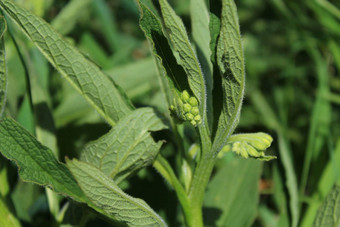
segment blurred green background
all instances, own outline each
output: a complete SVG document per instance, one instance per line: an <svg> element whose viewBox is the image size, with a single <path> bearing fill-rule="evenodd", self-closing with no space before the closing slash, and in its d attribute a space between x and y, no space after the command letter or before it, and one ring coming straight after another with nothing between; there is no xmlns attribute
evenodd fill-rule
<svg viewBox="0 0 340 227"><path fill-rule="evenodd" d="M319 207L336 182L340 181L340 2L323 0L237 0L240 23L246 61L247 76L246 91L240 124L235 132L251 132L262 131L271 134L275 140L268 152L277 156L277 160L260 164L227 156L218 161L211 185L219 183L217 191L212 185L208 190L205 209L207 226L312 226ZM16 0L23 6L33 11L50 23L89 59L97 64L125 90L136 106L154 106L165 112L163 99L158 82L157 73L148 45L138 24L139 16L138 8L133 0ZM14 24L9 23L8 28L12 35L6 34L6 45L9 79L6 112L35 134L41 142L53 149L63 162L65 156L77 157L84 144L99 137L109 130L108 126L99 116L57 73ZM0 196L23 226L50 226L54 223L43 188L18 180L16 167L0 156ZM146 201L167 220L170 226L181 226L182 217L174 193L157 173L149 167L123 185L127 192ZM86 208L60 199L61 206L68 204L64 222L70 225L84 221L89 226L106 225L100 218L83 221ZM172 5L184 21L190 34L190 0L172 0ZM174 148L168 143L161 151L172 157ZM45 123L45 127L36 127L34 118ZM226 212L222 214L208 207L219 207ZM193 136L189 130L188 143L192 142ZM37 107L29 103L45 103ZM225 198L224 200L213 202L217 198ZM238 182L239 192L233 182ZM229 203L227 211L222 207ZM250 193L256 197L247 198Z"/></svg>

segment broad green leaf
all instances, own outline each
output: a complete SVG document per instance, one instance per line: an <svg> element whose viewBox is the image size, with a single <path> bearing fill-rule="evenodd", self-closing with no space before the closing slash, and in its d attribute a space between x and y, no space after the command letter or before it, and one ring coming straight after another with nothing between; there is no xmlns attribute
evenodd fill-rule
<svg viewBox="0 0 340 227"><path fill-rule="evenodd" d="M82 192L67 167L56 160L54 155L51 150L41 144L28 132L12 119L6 118L0 123L0 151L7 159L14 160L19 169L19 174L24 181L34 183L51 188L56 192L71 197L75 200L81 202L87 201Z"/></svg>
<svg viewBox="0 0 340 227"><path fill-rule="evenodd" d="M221 26L220 34L217 45L217 64L222 78L223 100L222 112L219 119L217 132L214 144L215 148L218 152L228 138L233 132L237 125L239 120L241 107L244 94L245 80L245 72L244 59L239 26L236 6L233 0L223 0L222 3ZM218 99L222 99L222 97L213 97Z"/></svg>
<svg viewBox="0 0 340 227"><path fill-rule="evenodd" d="M259 198L258 184L261 174L261 162L254 160L246 160L238 158L234 158L231 162L226 162L222 168L217 173L209 184L207 190L204 200L205 226L250 226L256 217Z"/></svg>
<svg viewBox="0 0 340 227"><path fill-rule="evenodd" d="M95 167L89 164L74 159L73 161L68 160L67 165L76 179L81 188L85 194L97 207L105 212L107 216L113 219L124 223L129 226L167 226L164 222L143 200L134 198L125 193L109 178L105 174Z"/></svg>
<svg viewBox="0 0 340 227"><path fill-rule="evenodd" d="M169 104L173 101L171 96L168 94L170 93L169 88L174 93L178 92L179 93L183 90L189 88L187 82L185 73L182 67L178 65L171 49L166 38L163 33L161 23L156 15L140 0L138 2L140 10L141 17L140 18L140 26L149 42L151 46L152 52L156 62L158 70L161 75L163 89L167 91L166 94L168 95L167 99Z"/></svg>
<svg viewBox="0 0 340 227"><path fill-rule="evenodd" d="M131 111L132 107L130 103L125 96L112 80L107 77L96 65L89 61L70 44L63 39L53 28L40 18L36 17L31 13L8 0L1 0L0 6L19 26L24 32L34 43L51 63L76 89L103 117L107 122L113 125L122 117Z"/></svg>
<svg viewBox="0 0 340 227"><path fill-rule="evenodd" d="M315 220L314 219L313 227L327 227L331 226L335 227L340 225L340 187L336 185L335 185L332 190L328 195L319 209L318 213Z"/></svg>
<svg viewBox="0 0 340 227"><path fill-rule="evenodd" d="M0 196L0 226L7 227L5 226L12 227L20 227L21 225L18 219L11 213L6 204L5 201L1 195Z"/></svg>
<svg viewBox="0 0 340 227"><path fill-rule="evenodd" d="M64 35L68 34L74 27L79 20L80 20L84 13L88 13L92 3L92 0L71 0L54 19L51 23L52 27L61 34Z"/></svg>
<svg viewBox="0 0 340 227"><path fill-rule="evenodd" d="M82 153L81 160L91 164L99 169L107 176L114 179L117 184L135 171L151 164L156 156L163 142L155 142L151 136L149 131L155 131L167 128L151 108L139 108L120 120L117 124L111 131L97 140L88 144Z"/></svg>
<svg viewBox="0 0 340 227"><path fill-rule="evenodd" d="M1 119L3 111L4 111L6 99L7 81L7 69L5 55L5 47L4 34L6 30L6 22L3 16L0 13L0 119Z"/></svg>
<svg viewBox="0 0 340 227"><path fill-rule="evenodd" d="M169 39L172 47L179 53L180 63L184 69L187 75L190 88L193 93L199 102L200 115L201 115L203 120L202 123L208 127L207 122L207 95L211 95L207 93L207 92L205 79L200 67L200 64L192 47L182 20L176 14L167 1L168 0L159 0L160 5L165 26L169 35Z"/></svg>

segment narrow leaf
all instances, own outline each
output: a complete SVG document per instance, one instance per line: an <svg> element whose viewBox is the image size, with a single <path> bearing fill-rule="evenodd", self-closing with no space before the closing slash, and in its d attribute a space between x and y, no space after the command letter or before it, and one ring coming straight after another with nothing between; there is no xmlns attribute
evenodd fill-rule
<svg viewBox="0 0 340 227"><path fill-rule="evenodd" d="M54 19L51 23L51 24L55 30L56 29L59 33L64 35L69 33L74 27L84 14L84 12L86 12L90 9L92 1L93 0L71 0Z"/></svg>
<svg viewBox="0 0 340 227"><path fill-rule="evenodd" d="M5 49L4 34L6 30L6 22L3 16L0 15L0 119L1 119L3 111L4 111L6 99L7 81L7 70L5 54Z"/></svg>
<svg viewBox="0 0 340 227"><path fill-rule="evenodd" d="M134 198L123 192L114 182L98 169L89 164L73 159L72 161L67 160L67 165L76 179L81 188L85 194L97 207L105 212L107 216L124 223L129 226L167 226L164 222L143 200Z"/></svg>
<svg viewBox="0 0 340 227"><path fill-rule="evenodd" d="M13 120L6 117L0 124L0 153L9 159L15 161L15 162L19 169L19 174L24 181L34 183L51 188L56 192L71 197L75 200L81 202L87 201L84 195L70 172L64 164L58 162L51 150L41 144L28 132L21 126Z"/></svg>
<svg viewBox="0 0 340 227"><path fill-rule="evenodd" d="M223 96L223 102L222 111L219 120L218 127L214 144L216 150L220 150L223 145L234 130L238 124L244 92L245 82L245 72L243 52L239 27L236 6L233 0L223 0L222 4L221 27L220 34L217 45L217 62L222 80ZM214 97L220 100L222 97Z"/></svg>
<svg viewBox="0 0 340 227"><path fill-rule="evenodd" d="M313 227L322 227L335 226L339 226L340 222L340 187L335 185L332 190L328 195L327 197L321 206L319 210L315 220L313 224Z"/></svg>
<svg viewBox="0 0 340 227"><path fill-rule="evenodd" d="M210 43L211 39L209 30L210 18L208 10L206 5L205 0L190 0L190 11L192 31L193 38L197 46L196 50L200 61L202 65L202 70L206 78L210 85L212 85L212 77L211 79L212 71L212 64L210 60L211 52L210 47Z"/></svg>
<svg viewBox="0 0 340 227"><path fill-rule="evenodd" d="M180 63L184 69L188 77L189 87L190 85L191 90L198 100L200 109L200 114L203 120L203 124L205 124L207 120L206 116L207 108L207 97L206 83L197 58L195 53L190 43L186 30L182 21L176 14L167 1L168 0L159 0L164 21L165 26L169 34L170 42L173 48L178 52L180 59Z"/></svg>
<svg viewBox="0 0 340 227"><path fill-rule="evenodd" d="M1 0L0 7L11 16L11 17L40 50L54 67L73 85L76 89L103 117L106 121L113 125L122 117L131 111L132 107L130 103L125 96L109 77L103 73L96 65L89 61L70 44L63 39L53 28L40 18L36 16L12 2L8 0Z"/></svg>
<svg viewBox="0 0 340 227"><path fill-rule="evenodd" d="M151 108L139 108L119 121L110 132L100 138L96 141L90 143L85 149L82 154L82 160L93 165L102 171L107 176L114 179L117 184L132 173L146 166L151 165L159 150L163 142L155 142L151 136L149 131L155 131L167 128Z"/></svg>
<svg viewBox="0 0 340 227"><path fill-rule="evenodd" d="M192 33L193 39L196 45L197 56L199 60L206 84L206 89L208 94L211 94L213 86L213 66L211 61L211 57L212 53L210 47L211 38L210 31L210 17L205 0L190 0L190 10ZM209 110L207 114L209 123L212 119L212 95L207 95L207 106L208 110Z"/></svg>

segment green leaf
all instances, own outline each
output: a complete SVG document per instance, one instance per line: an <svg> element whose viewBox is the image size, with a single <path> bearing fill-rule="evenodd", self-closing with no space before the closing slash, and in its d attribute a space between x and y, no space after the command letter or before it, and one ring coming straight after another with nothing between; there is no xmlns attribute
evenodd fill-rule
<svg viewBox="0 0 340 227"><path fill-rule="evenodd" d="M196 47L197 56L201 64L201 68L205 79L207 93L210 94L212 93L213 81L213 66L210 60L212 55L210 47L211 37L210 32L210 17L205 0L190 0L190 11L192 32L193 40L195 41ZM210 110L212 109L212 96L208 94L207 99L207 108ZM209 110L207 114L209 122L212 121L212 111Z"/></svg>
<svg viewBox="0 0 340 227"><path fill-rule="evenodd" d="M261 162L254 160L246 160L238 158L234 158L231 162L223 163L224 165L217 173L209 184L207 190L204 202L205 222L206 226L250 226L256 217L259 197L258 184L261 174Z"/></svg>
<svg viewBox="0 0 340 227"><path fill-rule="evenodd" d="M5 106L6 99L7 81L7 70L5 54L5 49L4 34L7 28L6 22L3 16L1 14L0 16L0 119L1 119Z"/></svg>
<svg viewBox="0 0 340 227"><path fill-rule="evenodd" d="M306 211L300 224L301 227L307 227L311 226L318 212L318 208L319 208L322 202L326 197L328 193L332 190L332 188L336 182L339 183L340 181L340 177L339 179L340 173L340 140L339 138L330 159L327 164L323 170L322 174L318 182L317 188L312 197L312 203L310 203Z"/></svg>
<svg viewBox="0 0 340 227"><path fill-rule="evenodd" d="M214 142L215 150L219 151L228 138L232 134L238 123L244 94L245 80L245 72L243 52L236 6L233 0L223 0L222 3L221 26L220 34L217 45L217 62L222 80L223 96L223 102L222 111L219 119L217 132L216 133L216 137ZM221 99L222 97L215 97L213 98Z"/></svg>
<svg viewBox="0 0 340 227"><path fill-rule="evenodd" d="M277 158L274 156L265 156L264 152L271 144L273 140L271 136L265 133L260 132L258 133L253 133L235 134L229 137L226 144L223 148L219 154L219 156L223 156L223 153L227 153L227 152L231 151L245 158L249 157L264 161L269 161Z"/></svg>
<svg viewBox="0 0 340 227"><path fill-rule="evenodd" d="M163 33L161 23L156 15L140 0L141 1L137 1L139 5L141 15L140 20L140 26L149 42L151 46L152 52L157 64L157 67L161 76L164 91L166 89L167 98L169 105L173 101L171 96L169 95L170 93L169 88L174 93L178 92L179 94L182 90L190 88L186 79L186 75L182 67L178 65L171 49L166 38Z"/></svg>
<svg viewBox="0 0 340 227"><path fill-rule="evenodd" d="M211 39L209 29L210 18L208 10L206 5L205 0L190 0L190 11L192 31L193 38L196 44L197 48L196 47L197 54L202 66L202 70L206 79L210 82L206 84L212 85L212 80L211 76L212 72L212 64L210 60L211 55L210 44Z"/></svg>
<svg viewBox="0 0 340 227"><path fill-rule="evenodd" d="M16 227L20 227L21 226L19 220L11 213L6 204L2 196L0 194L0 226Z"/></svg>
<svg viewBox="0 0 340 227"><path fill-rule="evenodd" d="M132 173L146 166L151 165L159 150L163 142L155 142L151 136L149 131L157 131L166 128L160 119L151 108L139 108L119 121L110 132L93 142L89 143L82 153L81 160L91 164L99 169L107 176L114 179L117 184L120 182Z"/></svg>
<svg viewBox="0 0 340 227"><path fill-rule="evenodd" d="M14 160L19 169L19 174L24 181L34 183L51 188L56 192L71 197L75 200L81 202L87 201L84 195L74 179L72 175L65 165L57 161L51 150L41 144L28 132L21 126L13 120L6 117L0 124L0 151L7 159Z"/></svg>
<svg viewBox="0 0 340 227"><path fill-rule="evenodd" d="M67 165L76 179L81 188L85 194L97 207L105 212L107 216L131 226L167 226L164 222L143 200L134 198L125 193L109 178L105 174L95 167L91 165L74 159L73 161L68 160Z"/></svg>
<svg viewBox="0 0 340 227"><path fill-rule="evenodd" d="M168 0L159 0L164 21L165 26L169 35L169 39L172 47L179 53L180 63L184 69L187 75L190 88L193 93L199 102L200 115L202 116L203 124L207 125L207 96L206 83L197 58L193 48L192 47L182 20L176 14L167 1Z"/></svg>
<svg viewBox="0 0 340 227"><path fill-rule="evenodd" d="M340 187L336 185L335 185L332 190L328 195L319 209L318 214L315 219L313 225L313 227L320 227L339 226L340 222Z"/></svg>
<svg viewBox="0 0 340 227"><path fill-rule="evenodd" d="M89 61L78 51L70 44L63 39L53 28L44 21L26 10L20 7L11 1L3 0L0 3L2 9L11 16L11 17L40 50L48 60L77 90L97 111L109 124L114 125L122 117L131 111L133 107L122 92L107 75L104 74L96 65Z"/></svg>

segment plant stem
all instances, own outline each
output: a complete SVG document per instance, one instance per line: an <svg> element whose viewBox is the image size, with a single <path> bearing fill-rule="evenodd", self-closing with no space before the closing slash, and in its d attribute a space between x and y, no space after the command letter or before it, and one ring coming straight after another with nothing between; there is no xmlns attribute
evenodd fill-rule
<svg viewBox="0 0 340 227"><path fill-rule="evenodd" d="M205 190L210 178L213 169L216 161L216 156L212 152L208 151L202 157L200 162L196 168L195 171L189 193L189 199L191 208L192 218L191 222L193 227L203 227L203 220L202 209L203 201Z"/></svg>
<svg viewBox="0 0 340 227"><path fill-rule="evenodd" d="M164 157L160 154L159 154L153 165L159 172L168 182L174 189L176 192L177 197L182 207L188 226L192 226L190 222L192 219L191 211L191 207L185 190L182 185L179 181L170 165Z"/></svg>
<svg viewBox="0 0 340 227"><path fill-rule="evenodd" d="M215 153L211 149L211 141L209 137L207 132L203 126L199 128L201 139L201 151L202 153L199 162L196 167L190 187L188 195L191 209L191 221L188 221L191 225L188 226L197 227L203 227L203 220L202 209L203 201L205 190L210 178L213 169L216 161L216 157Z"/></svg>

